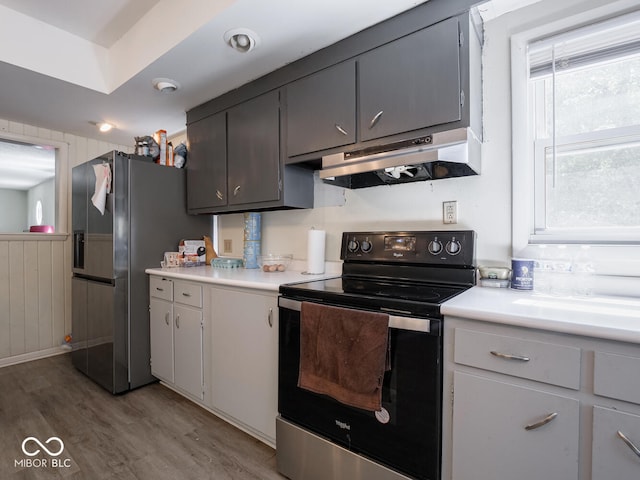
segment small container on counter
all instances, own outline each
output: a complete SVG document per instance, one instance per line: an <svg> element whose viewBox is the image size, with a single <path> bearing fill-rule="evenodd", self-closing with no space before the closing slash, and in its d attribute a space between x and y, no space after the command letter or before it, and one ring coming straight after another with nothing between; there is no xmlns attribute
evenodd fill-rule
<svg viewBox="0 0 640 480"><path fill-rule="evenodd" d="M508 267L479 266L478 269L480 276L479 284L484 287L505 288L509 287L509 280L511 271Z"/></svg>
<svg viewBox="0 0 640 480"><path fill-rule="evenodd" d="M526 259L512 258L512 269L511 288L519 290L533 290L534 282L534 260Z"/></svg>

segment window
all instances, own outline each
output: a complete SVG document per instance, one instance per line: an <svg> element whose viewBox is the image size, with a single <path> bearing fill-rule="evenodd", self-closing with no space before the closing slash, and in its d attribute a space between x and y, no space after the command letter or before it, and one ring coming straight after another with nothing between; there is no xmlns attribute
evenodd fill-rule
<svg viewBox="0 0 640 480"><path fill-rule="evenodd" d="M640 11L525 43L520 51L526 58L526 89L528 126L523 134L527 139L531 160L518 163L514 155L514 239L517 223L527 230L527 243L640 243ZM517 185L523 185L522 194L531 196L530 200L517 203ZM515 220L517 209L524 206L526 220ZM514 146L518 136L514 131Z"/></svg>
<svg viewBox="0 0 640 480"><path fill-rule="evenodd" d="M9 233L28 232L31 225L40 225L44 222L50 225L55 225L55 148L0 139L0 199L4 205L11 205L10 209L5 209L0 218L0 232ZM36 201L40 201L40 222L36 217ZM43 211L42 206L47 204L47 209Z"/></svg>
<svg viewBox="0 0 640 480"><path fill-rule="evenodd" d="M6 132L0 132L0 204L12 208L4 208L0 216L0 234L21 234L30 231L31 226L42 225L51 226L56 233L64 233L67 229L67 178L63 173L67 171L68 144L62 142Z"/></svg>

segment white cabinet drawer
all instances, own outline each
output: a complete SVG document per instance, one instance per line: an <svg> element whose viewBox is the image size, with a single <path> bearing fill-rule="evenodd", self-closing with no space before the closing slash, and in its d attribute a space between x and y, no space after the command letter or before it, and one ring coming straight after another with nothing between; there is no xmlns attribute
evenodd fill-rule
<svg viewBox="0 0 640 480"><path fill-rule="evenodd" d="M579 435L580 431L579 422L580 405L577 399L513 385L459 372L454 373L453 450L452 478L456 480L578 480Z"/></svg>
<svg viewBox="0 0 640 480"><path fill-rule="evenodd" d="M456 328L455 333L454 359L456 363L524 378L578 390L580 386L580 374L581 352L579 348L528 340L520 338L492 334L471 330Z"/></svg>
<svg viewBox="0 0 640 480"><path fill-rule="evenodd" d="M162 277L154 276L150 276L149 284L150 286L150 293L151 297L163 299L169 301L173 301L173 281Z"/></svg>
<svg viewBox="0 0 640 480"><path fill-rule="evenodd" d="M175 302L199 308L202 308L202 285L178 281L176 281L174 287L174 296Z"/></svg>
<svg viewBox="0 0 640 480"><path fill-rule="evenodd" d="M640 404L640 383L636 381L640 367L640 358L629 356L596 351L594 361L594 394Z"/></svg>
<svg viewBox="0 0 640 480"><path fill-rule="evenodd" d="M640 476L640 458L624 440L619 436L618 432L625 436L636 448L640 448L640 416L596 406L593 412L592 476L592 480L637 480Z"/></svg>

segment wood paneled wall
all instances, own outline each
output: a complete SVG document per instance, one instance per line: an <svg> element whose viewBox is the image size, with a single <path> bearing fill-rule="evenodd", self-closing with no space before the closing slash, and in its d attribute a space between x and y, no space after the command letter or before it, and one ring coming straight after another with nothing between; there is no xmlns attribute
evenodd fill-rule
<svg viewBox="0 0 640 480"><path fill-rule="evenodd" d="M65 335L71 332L71 303L72 249L68 221L71 217L71 168L113 149L129 152L133 151L133 138L130 147L0 119L0 136L23 141L62 144L66 151L66 158L58 159L56 188L63 207L58 213L55 235L35 234L0 234L0 366L58 353Z"/></svg>

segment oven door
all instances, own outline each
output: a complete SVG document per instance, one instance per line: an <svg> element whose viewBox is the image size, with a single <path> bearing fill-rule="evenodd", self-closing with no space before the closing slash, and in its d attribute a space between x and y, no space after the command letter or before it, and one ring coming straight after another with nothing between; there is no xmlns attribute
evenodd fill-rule
<svg viewBox="0 0 640 480"><path fill-rule="evenodd" d="M414 478L435 480L440 478L441 414L442 380L442 352L441 319L412 319L405 317L393 317L390 327L391 369L385 375L382 395L383 415L344 405L327 396L313 393L298 387L300 344L300 301L280 297L279 320L279 375L278 406L281 417L345 448Z"/></svg>

